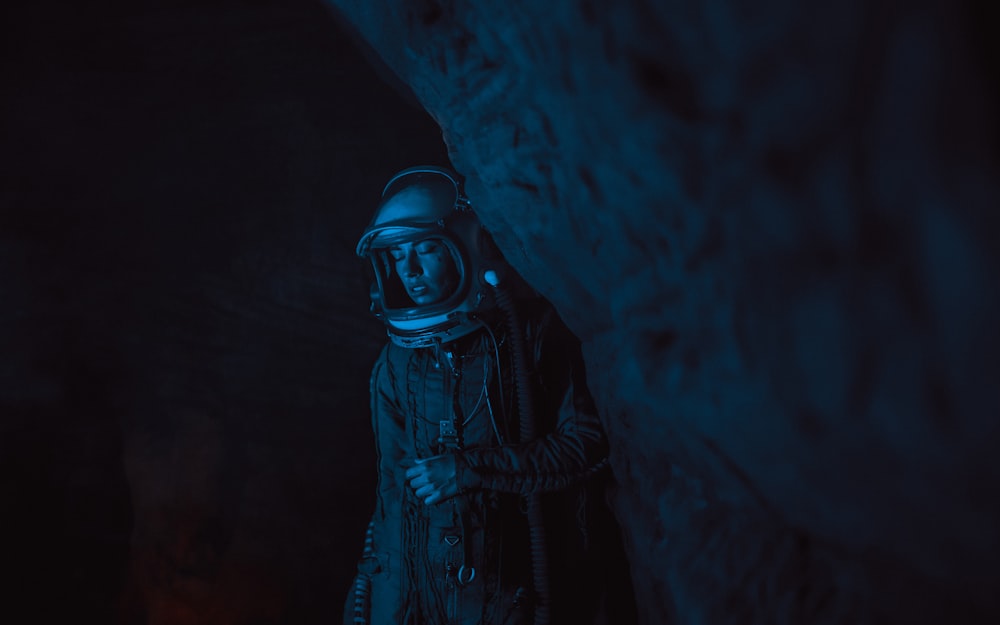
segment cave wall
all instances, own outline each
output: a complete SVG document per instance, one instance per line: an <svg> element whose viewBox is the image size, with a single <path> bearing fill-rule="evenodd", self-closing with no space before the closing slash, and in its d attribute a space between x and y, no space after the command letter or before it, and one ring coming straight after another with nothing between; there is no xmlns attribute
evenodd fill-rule
<svg viewBox="0 0 1000 625"><path fill-rule="evenodd" d="M613 444L617 513L625 528L644 623L883 623L990 622L1000 615L997 572L1000 471L992 460L1000 437L997 268L998 184L997 81L989 43L997 12L984 3L888 2L753 3L560 0L549 2L329 0L436 119L476 207L513 264L553 302L584 342L593 385Z"/></svg>
<svg viewBox="0 0 1000 625"><path fill-rule="evenodd" d="M0 543L8 579L0 589L0 618L19 622L226 623L319 623L337 620L372 498L371 449L366 415L367 368L385 336L366 310L366 286L352 247L387 176L403 166L447 159L441 134L478 207L513 263L552 300L585 341L592 383L614 446L616 511L624 526L645 623L995 622L997 618L997 447L997 196L996 69L989 44L997 14L987 3L756 3L751 7L663 2L329 2L383 60L360 55L317 2L265 0L4 4L0 206ZM414 96L436 121L406 104Z"/></svg>

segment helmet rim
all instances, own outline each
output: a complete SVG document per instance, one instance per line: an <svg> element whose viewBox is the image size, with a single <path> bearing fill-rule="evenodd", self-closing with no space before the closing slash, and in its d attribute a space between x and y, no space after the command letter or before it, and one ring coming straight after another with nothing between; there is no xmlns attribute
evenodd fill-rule
<svg viewBox="0 0 1000 625"><path fill-rule="evenodd" d="M476 315L495 306L492 289L481 277L487 269L498 269L504 261L493 252L488 259L482 248L484 230L463 191L460 177L450 170L435 166L418 166L405 169L394 175L384 187L382 199L371 222L356 246L356 254L371 261L377 279L371 291L371 311L385 324L390 340L404 347L424 347L465 336L482 326ZM424 305L392 306L389 299L398 298L398 293L386 281L391 273L382 270L384 250L392 245L419 240L424 238L439 238L447 244L459 274L459 283L454 292L442 301ZM422 174L444 176L454 188L454 200L444 194L445 184L437 188L437 194L427 194L430 199L414 196L421 205L407 212L405 205L389 208L406 217L382 221L386 208L407 186L399 186L409 177ZM413 184L421 184L421 178L413 178Z"/></svg>

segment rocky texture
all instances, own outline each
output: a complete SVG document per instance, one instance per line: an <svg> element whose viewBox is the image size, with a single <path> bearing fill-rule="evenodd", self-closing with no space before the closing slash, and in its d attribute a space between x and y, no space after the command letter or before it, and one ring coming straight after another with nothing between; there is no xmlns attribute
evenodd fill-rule
<svg viewBox="0 0 1000 625"><path fill-rule="evenodd" d="M365 310L366 285L351 251L383 181L398 167L446 160L438 127L403 101L416 97L436 119L481 211L515 265L549 296L585 340L592 377L614 445L618 514L626 528L645 623L997 622L998 500L997 287L997 88L990 46L997 15L988 3L902 2L699 4L668 2L333 2L385 60L373 69L315 3L269 0L4 4L0 140L0 544L5 570L1 618L15 622L231 623L335 622L371 502L372 460L365 416L367 366L384 338Z"/></svg>
<svg viewBox="0 0 1000 625"><path fill-rule="evenodd" d="M595 387L614 446L618 514L627 532L645 623L884 623L993 622L1000 617L995 561L1000 552L1000 471L993 460L1000 437L998 257L997 81L989 43L997 15L983 3L916 2L682 2L330 0L415 94L444 131L452 161L468 179L468 192L514 265L552 300L585 342Z"/></svg>

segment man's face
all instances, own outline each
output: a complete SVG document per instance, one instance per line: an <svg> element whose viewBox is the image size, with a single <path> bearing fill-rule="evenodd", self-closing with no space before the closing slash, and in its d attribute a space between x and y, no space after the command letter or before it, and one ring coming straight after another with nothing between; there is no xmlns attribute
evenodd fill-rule
<svg viewBox="0 0 1000 625"><path fill-rule="evenodd" d="M419 241L399 244L388 249L396 272L411 299L418 305L433 304L444 300L454 292L458 281L458 273L450 252L439 239L426 239Z"/></svg>

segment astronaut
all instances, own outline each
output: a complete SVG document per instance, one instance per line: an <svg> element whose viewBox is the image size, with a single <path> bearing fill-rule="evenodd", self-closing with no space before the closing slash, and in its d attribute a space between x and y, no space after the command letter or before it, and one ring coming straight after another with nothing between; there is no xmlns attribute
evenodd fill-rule
<svg viewBox="0 0 1000 625"><path fill-rule="evenodd" d="M609 616L609 576L628 574L609 565L603 539L618 532L602 495L609 446L587 387L580 345L549 304L532 291L507 264L474 213L457 174L445 168L426 166L402 170L386 184L379 207L355 250L373 265L372 312L385 323L389 340L374 365L371 380L371 416L377 454L378 483L376 501L354 587L344 613L348 625L497 625L595 623L602 617L625 624L635 617L628 605Z"/></svg>

